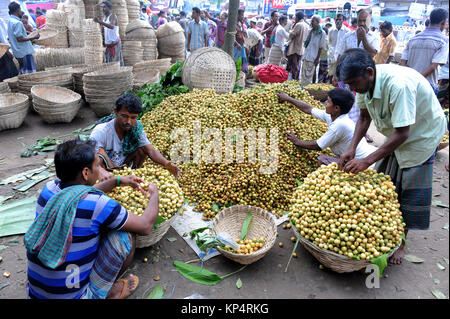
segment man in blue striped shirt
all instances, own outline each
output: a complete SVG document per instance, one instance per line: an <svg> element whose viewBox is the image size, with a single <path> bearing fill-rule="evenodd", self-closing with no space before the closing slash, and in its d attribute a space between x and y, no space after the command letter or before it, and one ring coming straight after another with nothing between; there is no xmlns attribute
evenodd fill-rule
<svg viewBox="0 0 450 319"><path fill-rule="evenodd" d="M191 53L200 48L209 46L208 37L209 31L207 23L201 20L200 19L200 8L194 7L192 11L192 21L189 22L186 32L187 36L187 51Z"/></svg>
<svg viewBox="0 0 450 319"><path fill-rule="evenodd" d="M69 232L69 246L63 262L54 267L48 266L40 253L47 245L39 250L27 248L28 270L27 292L29 298L48 299L76 299L80 298L97 299L121 299L130 295L138 286L138 277L131 275L124 279L115 280L126 270L133 258L135 243L135 234L149 235L158 216L158 191L155 185L149 184L148 191L141 188L142 179L134 176L113 177L93 187L103 192L90 191L77 202L72 226ZM48 212L44 208L53 196L72 187L94 185L99 175L99 160L93 141L70 140L59 145L55 153L55 161L56 174L59 179L47 183L41 193L37 202L36 217ZM130 213L119 204L104 194L121 185L126 185L147 193L149 201L144 213L140 216ZM56 216L44 228L58 227L57 219L65 218L65 206L71 203L59 203L61 209L56 212ZM39 241L48 243L50 239L40 236ZM27 234L36 226L34 222ZM25 239L26 248L28 243L26 234Z"/></svg>

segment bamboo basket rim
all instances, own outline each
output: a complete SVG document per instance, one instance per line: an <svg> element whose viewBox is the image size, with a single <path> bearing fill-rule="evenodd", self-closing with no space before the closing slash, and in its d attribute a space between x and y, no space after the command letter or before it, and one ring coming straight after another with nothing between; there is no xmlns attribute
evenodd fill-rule
<svg viewBox="0 0 450 319"><path fill-rule="evenodd" d="M151 246L155 244L160 241L169 230L175 219L179 214L179 209L172 217L163 222L159 224L157 229L152 231L149 235L145 236L139 235L136 236L136 248L143 248Z"/></svg>
<svg viewBox="0 0 450 319"><path fill-rule="evenodd" d="M71 90L64 87L57 86L51 85L36 85L31 88L31 92L33 99L37 98L39 102L40 100L45 105L56 107L57 106L62 107L65 105L77 102L81 100L81 95Z"/></svg>
<svg viewBox="0 0 450 319"><path fill-rule="evenodd" d="M224 209L216 215L211 223L211 227L217 232L219 225L223 226L224 224L231 223L230 218L233 214L242 214L242 220L244 220L249 210L252 210L252 221L250 225L249 232L251 232L250 229L254 228L255 219L258 222L262 222L266 223L264 236L265 238L264 246L260 249L253 253L248 255L239 254L227 251L219 247L215 248L225 257L241 264L252 264L265 256L275 244L277 232L277 227L271 213L266 210L259 207L248 205L235 205ZM242 225L236 225L230 225L240 232ZM256 237L262 237L259 233Z"/></svg>

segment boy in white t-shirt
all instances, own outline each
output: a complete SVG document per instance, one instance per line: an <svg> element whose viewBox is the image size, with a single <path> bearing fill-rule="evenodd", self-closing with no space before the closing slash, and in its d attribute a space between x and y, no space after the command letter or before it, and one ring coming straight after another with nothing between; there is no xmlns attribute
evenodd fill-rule
<svg viewBox="0 0 450 319"><path fill-rule="evenodd" d="M327 165L333 162L338 162L341 155L346 151L350 144L354 135L355 125L353 121L349 118L347 114L354 104L354 94L348 90L340 88L336 88L329 91L327 100L325 104L325 111L314 107L304 102L296 100L292 98L282 91L278 94L280 102L286 101L293 104L302 111L326 122L328 126L328 131L316 141L303 141L298 139L294 133L290 132L286 132L286 137L295 144L299 148L314 150L323 150L329 147L337 157L325 155L319 156L319 163ZM361 140L356 151L356 158L364 158L376 150L374 146L369 145L365 140Z"/></svg>

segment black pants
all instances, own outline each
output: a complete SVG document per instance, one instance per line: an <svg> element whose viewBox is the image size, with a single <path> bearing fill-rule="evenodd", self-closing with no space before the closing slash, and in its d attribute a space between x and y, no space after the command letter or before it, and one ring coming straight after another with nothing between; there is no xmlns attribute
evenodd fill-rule
<svg viewBox="0 0 450 319"><path fill-rule="evenodd" d="M0 82L6 79L11 78L17 76L19 72L18 71L12 59L6 54L4 54L0 59Z"/></svg>

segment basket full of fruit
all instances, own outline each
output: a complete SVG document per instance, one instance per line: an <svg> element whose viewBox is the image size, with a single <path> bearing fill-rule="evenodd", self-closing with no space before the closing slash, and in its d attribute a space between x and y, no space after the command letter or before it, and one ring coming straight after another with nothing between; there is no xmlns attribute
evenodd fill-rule
<svg viewBox="0 0 450 319"><path fill-rule="evenodd" d="M159 215L153 230L150 235L144 236L138 235L136 238L136 247L139 248L147 247L155 244L167 233L177 214L181 211L184 200L182 191L172 174L161 166L146 161L142 168L137 169L125 168L122 170L115 170L113 175L133 175L143 178L146 182L150 182L156 185L159 191ZM135 190L130 186L121 186L113 189L108 195L119 203L129 211L137 215L142 215L148 203L148 198L142 192Z"/></svg>
<svg viewBox="0 0 450 319"><path fill-rule="evenodd" d="M438 147L438 151L439 151L445 148L449 145L449 131L447 131L440 143Z"/></svg>
<svg viewBox="0 0 450 319"><path fill-rule="evenodd" d="M269 212L261 208L247 205L236 205L224 209L220 213L216 215L211 225L212 229L218 234L222 233L226 233L236 240L236 250L229 246L217 246L216 249L224 256L238 263L246 265L253 263L264 257L268 251L272 248L275 242L277 233L276 223Z"/></svg>
<svg viewBox="0 0 450 319"><path fill-rule="evenodd" d="M327 100L328 96L328 91L334 89L334 86L330 84L321 83L317 83L315 84L310 84L304 87L305 90L312 95L315 99L320 101L323 102Z"/></svg>
<svg viewBox="0 0 450 319"><path fill-rule="evenodd" d="M357 174L346 173L338 169L337 162L327 166L323 165L316 171L308 175L303 184L295 190L291 203L291 209L289 215L294 231L300 242L308 251L326 267L339 273L344 273L360 270L372 263L377 263L378 258L389 258L398 248L401 244L405 225L402 218L394 186L389 176L370 169Z"/></svg>

